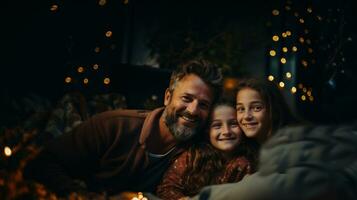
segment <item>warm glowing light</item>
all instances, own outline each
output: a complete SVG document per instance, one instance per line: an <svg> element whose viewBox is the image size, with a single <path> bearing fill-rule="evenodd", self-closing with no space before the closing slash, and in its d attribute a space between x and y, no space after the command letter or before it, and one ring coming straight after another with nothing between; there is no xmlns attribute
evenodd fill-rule
<svg viewBox="0 0 357 200"><path fill-rule="evenodd" d="M224 81L224 88L229 90L234 89L237 84L237 80L233 78L226 78Z"/></svg>
<svg viewBox="0 0 357 200"><path fill-rule="evenodd" d="M273 81L274 80L274 76L273 75L269 75L268 78L269 81Z"/></svg>
<svg viewBox="0 0 357 200"><path fill-rule="evenodd" d="M51 6L50 11L54 12L58 10L58 5L55 4Z"/></svg>
<svg viewBox="0 0 357 200"><path fill-rule="evenodd" d="M308 53L313 53L313 49L312 48L308 48Z"/></svg>
<svg viewBox="0 0 357 200"><path fill-rule="evenodd" d="M101 52L100 51L100 47L95 47L94 51L97 53Z"/></svg>
<svg viewBox="0 0 357 200"><path fill-rule="evenodd" d="M307 8L307 12L312 13L312 9L313 8L309 7Z"/></svg>
<svg viewBox="0 0 357 200"><path fill-rule="evenodd" d="M4 154L9 157L10 156L12 155L12 151L10 147L6 146L4 149Z"/></svg>
<svg viewBox="0 0 357 200"><path fill-rule="evenodd" d="M105 34L105 36L109 38L110 37L112 36L112 31L107 31Z"/></svg>
<svg viewBox="0 0 357 200"><path fill-rule="evenodd" d="M322 17L321 16L317 16L317 19L320 21L322 21Z"/></svg>
<svg viewBox="0 0 357 200"><path fill-rule="evenodd" d="M84 67L81 66L77 68L77 72L79 73L83 73L84 71Z"/></svg>
<svg viewBox="0 0 357 200"><path fill-rule="evenodd" d="M275 35L272 37L273 41L279 41L279 36Z"/></svg>
<svg viewBox="0 0 357 200"><path fill-rule="evenodd" d="M304 38L302 37L300 37L299 40L301 43L304 43Z"/></svg>
<svg viewBox="0 0 357 200"><path fill-rule="evenodd" d="M289 80L292 76L293 75L289 72L286 72L286 76Z"/></svg>
<svg viewBox="0 0 357 200"><path fill-rule="evenodd" d="M282 51L286 53L287 51L288 53L288 48L287 47L283 47L282 50Z"/></svg>
<svg viewBox="0 0 357 200"><path fill-rule="evenodd" d="M291 89L291 91L294 95L295 92L296 94L297 88L293 86Z"/></svg>
<svg viewBox="0 0 357 200"><path fill-rule="evenodd" d="M274 9L272 12L273 15L275 16L279 15L280 12L278 11L280 10Z"/></svg>
<svg viewBox="0 0 357 200"><path fill-rule="evenodd" d="M303 89L304 94L305 93L307 92L307 88L305 86Z"/></svg>
<svg viewBox="0 0 357 200"><path fill-rule="evenodd" d="M99 66L98 64L94 64L93 67L94 70L98 70Z"/></svg>
<svg viewBox="0 0 357 200"><path fill-rule="evenodd" d="M98 4L101 6L103 6L107 3L106 0L99 0Z"/></svg>
<svg viewBox="0 0 357 200"><path fill-rule="evenodd" d="M142 195L144 194L140 192L138 194L138 198L141 199L145 196Z"/></svg>
<svg viewBox="0 0 357 200"><path fill-rule="evenodd" d="M281 58L280 60L282 64L285 64L287 62L285 58Z"/></svg>
<svg viewBox="0 0 357 200"><path fill-rule="evenodd" d="M275 56L276 55L276 51L274 50L270 50L269 54L271 55L269 56Z"/></svg>
<svg viewBox="0 0 357 200"><path fill-rule="evenodd" d="M298 88L301 89L303 88L303 84L299 83L301 84L298 84Z"/></svg>
<svg viewBox="0 0 357 200"><path fill-rule="evenodd" d="M105 77L103 83L106 85L110 84L110 78L107 77L106 79Z"/></svg>
<svg viewBox="0 0 357 200"><path fill-rule="evenodd" d="M306 100L306 96L304 95L302 95L301 98L304 102Z"/></svg>
<svg viewBox="0 0 357 200"><path fill-rule="evenodd" d="M310 96L309 99L311 102L314 101L314 97L312 96Z"/></svg>
<svg viewBox="0 0 357 200"><path fill-rule="evenodd" d="M311 91L307 91L307 95L310 96L312 95L312 92Z"/></svg>
<svg viewBox="0 0 357 200"><path fill-rule="evenodd" d="M304 60L301 61L301 62L304 67L307 67L308 66L308 62Z"/></svg>
<svg viewBox="0 0 357 200"><path fill-rule="evenodd" d="M88 84L89 80L88 78L84 78L83 81L84 84Z"/></svg>
<svg viewBox="0 0 357 200"><path fill-rule="evenodd" d="M123 2L125 5L129 3L129 0L124 0Z"/></svg>
<svg viewBox="0 0 357 200"><path fill-rule="evenodd" d="M292 49L293 52L296 52L298 50L296 46L293 46Z"/></svg>
<svg viewBox="0 0 357 200"><path fill-rule="evenodd" d="M283 36L284 38L288 36L287 35L284 31L282 34L282 38Z"/></svg>
<svg viewBox="0 0 357 200"><path fill-rule="evenodd" d="M300 18L299 21L300 23L304 23L304 19L302 18Z"/></svg>
<svg viewBox="0 0 357 200"><path fill-rule="evenodd" d="M279 82L279 85L282 89L285 85L285 83L283 82Z"/></svg>
<svg viewBox="0 0 357 200"><path fill-rule="evenodd" d="M286 30L286 34L287 36L291 36L292 32L291 34L291 31L288 30L287 32Z"/></svg>
<svg viewBox="0 0 357 200"><path fill-rule="evenodd" d="M70 77L66 77L65 80L66 83L70 83L72 80L72 78Z"/></svg>

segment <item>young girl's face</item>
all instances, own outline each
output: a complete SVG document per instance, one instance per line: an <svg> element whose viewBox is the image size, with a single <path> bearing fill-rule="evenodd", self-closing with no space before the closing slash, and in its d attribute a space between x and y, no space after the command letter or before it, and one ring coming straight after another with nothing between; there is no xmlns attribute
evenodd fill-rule
<svg viewBox="0 0 357 200"><path fill-rule="evenodd" d="M230 153L238 146L241 140L242 132L238 124L236 113L236 109L230 106L226 105L219 105L213 109L211 116L211 122L209 130L209 136L212 146L221 151Z"/></svg>
<svg viewBox="0 0 357 200"><path fill-rule="evenodd" d="M256 90L249 88L243 88L238 92L236 97L237 107L237 118L240 126L245 134L249 138L256 138L259 143L265 141L270 133L270 119L266 105L260 94Z"/></svg>

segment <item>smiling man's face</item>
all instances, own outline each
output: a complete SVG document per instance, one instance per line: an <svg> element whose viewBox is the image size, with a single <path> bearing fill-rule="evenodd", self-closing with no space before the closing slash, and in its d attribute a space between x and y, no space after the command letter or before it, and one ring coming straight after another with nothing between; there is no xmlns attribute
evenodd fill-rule
<svg viewBox="0 0 357 200"><path fill-rule="evenodd" d="M195 135L202 129L206 122L209 114L212 103L213 94L211 88L200 78L196 75L190 74L184 77L178 81L173 91L167 90L165 94L165 99L164 103L166 107L163 114L164 116L165 123L174 137L179 141L185 141L191 138Z"/></svg>

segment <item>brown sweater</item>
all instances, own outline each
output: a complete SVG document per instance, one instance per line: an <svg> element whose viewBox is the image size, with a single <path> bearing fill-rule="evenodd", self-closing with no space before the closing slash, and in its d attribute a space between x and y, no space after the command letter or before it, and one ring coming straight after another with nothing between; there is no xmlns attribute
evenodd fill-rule
<svg viewBox="0 0 357 200"><path fill-rule="evenodd" d="M35 160L29 164L25 170L25 177L34 179L43 183L58 194L63 195L73 191L106 191L109 195L123 191L136 191L153 192L161 179L164 172L169 165L170 160L182 151L176 148L163 158L157 159L150 159L148 153L145 149L145 142L147 137L152 133L158 130L159 119L164 108L160 108L151 112L135 110L119 110L111 111L99 114L84 122L71 132L63 135L49 143Z"/></svg>

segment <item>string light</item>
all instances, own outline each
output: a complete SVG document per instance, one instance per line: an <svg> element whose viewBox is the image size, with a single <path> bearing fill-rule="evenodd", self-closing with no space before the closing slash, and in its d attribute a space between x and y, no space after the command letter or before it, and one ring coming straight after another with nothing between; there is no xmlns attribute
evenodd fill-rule
<svg viewBox="0 0 357 200"><path fill-rule="evenodd" d="M291 89L291 93L294 93L292 94L296 93L297 89L297 88L293 86Z"/></svg>
<svg viewBox="0 0 357 200"><path fill-rule="evenodd" d="M276 55L276 51L274 50L270 50L269 54L271 55L269 56L275 56Z"/></svg>
<svg viewBox="0 0 357 200"><path fill-rule="evenodd" d="M312 96L310 96L309 99L311 102L314 101L314 97Z"/></svg>
<svg viewBox="0 0 357 200"><path fill-rule="evenodd" d="M58 10L58 5L55 4L51 6L50 11L54 12Z"/></svg>
<svg viewBox="0 0 357 200"><path fill-rule="evenodd" d="M98 70L99 66L98 64L94 64L93 67L94 70Z"/></svg>
<svg viewBox="0 0 357 200"><path fill-rule="evenodd" d="M305 93L307 92L307 88L305 86L303 89L304 94Z"/></svg>
<svg viewBox="0 0 357 200"><path fill-rule="evenodd" d="M77 68L77 72L79 73L83 73L84 71L84 67L81 66Z"/></svg>
<svg viewBox="0 0 357 200"><path fill-rule="evenodd" d="M66 77L65 80L66 83L70 83L72 80L72 78L70 77Z"/></svg>
<svg viewBox="0 0 357 200"><path fill-rule="evenodd" d="M287 11L291 10L291 7L289 6L285 6L285 8Z"/></svg>
<svg viewBox="0 0 357 200"><path fill-rule="evenodd" d="M286 53L287 51L288 53L288 48L287 47L283 47L282 50L282 51Z"/></svg>
<svg viewBox="0 0 357 200"><path fill-rule="evenodd" d="M272 12L273 15L275 16L279 15L280 12L278 11L280 10L274 9Z"/></svg>
<svg viewBox="0 0 357 200"><path fill-rule="evenodd" d="M308 53L313 53L313 49L312 48L308 48Z"/></svg>
<svg viewBox="0 0 357 200"><path fill-rule="evenodd" d="M287 36L287 35L284 31L282 34L282 37L286 38Z"/></svg>
<svg viewBox="0 0 357 200"><path fill-rule="evenodd" d="M88 78L84 78L83 81L84 84L88 84L89 80Z"/></svg>
<svg viewBox="0 0 357 200"><path fill-rule="evenodd" d="M98 4L101 6L103 6L107 3L106 0L99 0Z"/></svg>
<svg viewBox="0 0 357 200"><path fill-rule="evenodd" d="M294 12L294 16L297 17L299 16L298 12Z"/></svg>
<svg viewBox="0 0 357 200"><path fill-rule="evenodd" d="M10 147L6 146L4 148L4 152L5 156L9 157L10 156L12 155L12 151Z"/></svg>
<svg viewBox="0 0 357 200"><path fill-rule="evenodd" d="M293 75L289 72L286 72L286 78L290 79L292 76Z"/></svg>
<svg viewBox="0 0 357 200"><path fill-rule="evenodd" d="M312 8L310 7L308 7L307 10L308 13L312 13Z"/></svg>
<svg viewBox="0 0 357 200"><path fill-rule="evenodd" d="M268 78L269 81L273 81L274 80L274 76L273 75L269 75Z"/></svg>
<svg viewBox="0 0 357 200"><path fill-rule="evenodd" d="M301 18L300 17L299 22L303 24L305 22L303 18Z"/></svg>
<svg viewBox="0 0 357 200"><path fill-rule="evenodd" d="M311 91L307 91L307 95L310 96L312 95L312 92Z"/></svg>
<svg viewBox="0 0 357 200"><path fill-rule="evenodd" d="M99 53L100 51L100 47L95 47L94 51L96 52L94 53Z"/></svg>
<svg viewBox="0 0 357 200"><path fill-rule="evenodd" d="M287 62L285 58L281 58L280 60L282 64L285 64Z"/></svg>
<svg viewBox="0 0 357 200"><path fill-rule="evenodd" d="M104 78L103 82L105 85L109 85L110 83L110 78L106 77L108 78Z"/></svg>
<svg viewBox="0 0 357 200"><path fill-rule="evenodd" d="M291 31L287 30L286 33L287 36L291 36L292 32L291 34Z"/></svg>
<svg viewBox="0 0 357 200"><path fill-rule="evenodd" d="M110 38L112 35L112 31L107 31L105 34L106 37Z"/></svg>
<svg viewBox="0 0 357 200"><path fill-rule="evenodd" d="M279 36L275 35L272 37L273 41L277 41L275 42L279 41Z"/></svg>
<svg viewBox="0 0 357 200"><path fill-rule="evenodd" d="M303 84L301 83L299 83L298 86L299 89L302 89L303 88Z"/></svg>
<svg viewBox="0 0 357 200"><path fill-rule="evenodd" d="M124 0L123 2L126 6L129 2L129 0Z"/></svg>
<svg viewBox="0 0 357 200"><path fill-rule="evenodd" d="M318 15L317 18L319 21L322 21L322 17Z"/></svg>
<svg viewBox="0 0 357 200"><path fill-rule="evenodd" d="M306 100L306 96L304 95L302 95L301 98L304 102Z"/></svg>
<svg viewBox="0 0 357 200"><path fill-rule="evenodd" d="M304 38L302 37L300 37L299 40L301 43L304 43Z"/></svg>
<svg viewBox="0 0 357 200"><path fill-rule="evenodd" d="M307 67L308 66L308 62L304 60L301 61L301 62L304 67Z"/></svg>
<svg viewBox="0 0 357 200"><path fill-rule="evenodd" d="M285 83L283 82L279 82L279 85L282 89L285 85Z"/></svg>

